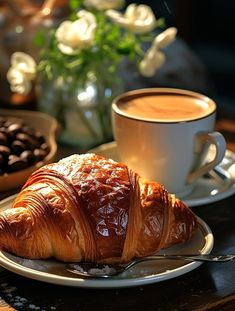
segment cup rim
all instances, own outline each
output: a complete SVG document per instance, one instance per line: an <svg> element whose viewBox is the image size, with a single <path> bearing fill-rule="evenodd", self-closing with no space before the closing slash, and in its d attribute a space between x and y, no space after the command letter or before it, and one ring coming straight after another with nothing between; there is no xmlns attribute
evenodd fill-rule
<svg viewBox="0 0 235 311"><path fill-rule="evenodd" d="M129 119L139 121L153 123L173 124L180 123L185 123L194 122L208 117L216 112L216 104L214 100L207 96L201 93L189 90L182 89L178 88L142 88L139 89L128 91L121 94L114 99L112 103L112 111L121 116ZM160 120L156 119L137 116L132 116L127 114L121 110L118 106L118 102L129 97L129 98L133 98L141 94L145 95L146 94L151 95L151 93L154 95L170 95L168 94L188 96L196 98L206 102L210 102L212 105L212 109L210 110L204 115L200 117L181 120Z"/></svg>

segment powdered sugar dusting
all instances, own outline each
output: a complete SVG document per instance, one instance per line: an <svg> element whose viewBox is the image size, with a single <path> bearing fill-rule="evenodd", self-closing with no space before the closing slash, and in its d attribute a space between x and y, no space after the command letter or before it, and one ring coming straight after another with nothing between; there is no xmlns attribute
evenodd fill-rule
<svg viewBox="0 0 235 311"><path fill-rule="evenodd" d="M83 274L87 274L95 276L112 275L113 275L118 271L113 267L108 266L110 265L102 265L89 268L85 270L82 266L83 265L78 264L74 264L73 267L74 270ZM85 264L86 266L86 263Z"/></svg>
<svg viewBox="0 0 235 311"><path fill-rule="evenodd" d="M101 268L95 268L89 269L88 273L92 274L93 275L112 275L116 273L117 272L115 268L111 267L107 266L109 265L105 265Z"/></svg>
<svg viewBox="0 0 235 311"><path fill-rule="evenodd" d="M46 261L44 265L40 261L40 263L34 260L26 259L22 259L20 262L22 265L28 268L30 268L36 270L43 271L47 271L48 269L48 264Z"/></svg>

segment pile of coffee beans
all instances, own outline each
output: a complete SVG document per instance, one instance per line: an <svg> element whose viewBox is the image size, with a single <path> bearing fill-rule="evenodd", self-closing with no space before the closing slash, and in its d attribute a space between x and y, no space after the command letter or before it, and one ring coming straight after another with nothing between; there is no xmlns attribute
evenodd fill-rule
<svg viewBox="0 0 235 311"><path fill-rule="evenodd" d="M10 117L4 117L0 116L0 176L7 173L10 173L24 169L38 162L43 160L49 152L50 148L41 132L27 125L22 119Z"/></svg>

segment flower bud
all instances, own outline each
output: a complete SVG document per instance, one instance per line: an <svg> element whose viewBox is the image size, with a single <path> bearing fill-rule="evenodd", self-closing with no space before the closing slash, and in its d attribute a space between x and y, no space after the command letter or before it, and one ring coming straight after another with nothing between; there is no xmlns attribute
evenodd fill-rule
<svg viewBox="0 0 235 311"><path fill-rule="evenodd" d="M124 14L121 14L120 12L113 10L107 10L106 14L112 21L129 30L134 33L139 34L146 33L151 31L155 28L156 24L156 20L154 14L152 10L149 6L145 5L130 4L127 8Z"/></svg>

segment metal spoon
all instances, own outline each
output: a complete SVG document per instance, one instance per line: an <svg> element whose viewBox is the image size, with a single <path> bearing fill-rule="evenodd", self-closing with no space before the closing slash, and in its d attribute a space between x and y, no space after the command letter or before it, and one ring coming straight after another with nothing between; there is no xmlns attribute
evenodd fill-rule
<svg viewBox="0 0 235 311"><path fill-rule="evenodd" d="M90 262L83 262L67 264L66 266L66 270L72 273L79 275L83 277L102 278L106 278L118 275L132 267L137 264L142 262L156 260L166 259L183 260L190 261L213 262L227 262L235 259L235 255L193 255L182 255L184 254L177 255L163 254L161 255L157 255L149 256L141 258L138 258L126 264L98 264Z"/></svg>

